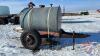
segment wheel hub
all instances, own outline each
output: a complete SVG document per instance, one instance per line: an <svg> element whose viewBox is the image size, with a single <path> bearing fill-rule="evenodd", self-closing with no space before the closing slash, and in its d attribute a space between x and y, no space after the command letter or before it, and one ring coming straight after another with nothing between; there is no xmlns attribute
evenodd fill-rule
<svg viewBox="0 0 100 56"><path fill-rule="evenodd" d="M27 35L25 40L28 46L33 46L35 44L35 40L33 36L30 34Z"/></svg>

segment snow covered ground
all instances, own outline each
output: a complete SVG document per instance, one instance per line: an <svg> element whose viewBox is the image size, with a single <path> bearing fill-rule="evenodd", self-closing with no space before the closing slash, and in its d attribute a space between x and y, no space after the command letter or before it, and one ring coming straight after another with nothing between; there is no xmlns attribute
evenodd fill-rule
<svg viewBox="0 0 100 56"><path fill-rule="evenodd" d="M23 48L22 44L21 46L20 38L19 38L21 33L18 33L12 30L14 29L12 28L19 27L19 25L9 25L11 24L5 25L0 25L0 56L100 56L99 52L100 54L100 16L99 16L100 14L95 14L97 15L81 16L71 16L63 17L62 24L62 28L67 32L71 32L76 31L74 32L89 34L90 36L90 37L83 39L85 38L81 39L76 39L76 41L75 50L72 50L72 39L68 38L70 39L61 39L59 40L61 44L62 45L58 45L62 48L59 50L53 49L53 50L49 48L48 49L46 48L41 48L40 51L39 51L35 53L34 53L30 50Z"/></svg>

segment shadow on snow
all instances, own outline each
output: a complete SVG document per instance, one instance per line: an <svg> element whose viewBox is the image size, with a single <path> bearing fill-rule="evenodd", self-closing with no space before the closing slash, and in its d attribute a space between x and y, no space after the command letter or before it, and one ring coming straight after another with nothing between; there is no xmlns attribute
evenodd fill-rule
<svg viewBox="0 0 100 56"><path fill-rule="evenodd" d="M95 21L62 21L62 23L72 23L70 24L75 23L91 23Z"/></svg>
<svg viewBox="0 0 100 56"><path fill-rule="evenodd" d="M75 44L87 43L94 42L100 43L100 32L96 33L83 33L86 34L91 35L89 37L85 38L76 38L75 40ZM57 46L62 46L60 47L63 48L67 46L72 46L73 43L72 40L73 42L72 38L59 38L59 40L58 40L60 43L60 45ZM46 46L45 46L40 49L52 49L49 47L45 48ZM56 46L58 45L53 45L53 47L58 47ZM54 48L54 50L55 50L55 49Z"/></svg>

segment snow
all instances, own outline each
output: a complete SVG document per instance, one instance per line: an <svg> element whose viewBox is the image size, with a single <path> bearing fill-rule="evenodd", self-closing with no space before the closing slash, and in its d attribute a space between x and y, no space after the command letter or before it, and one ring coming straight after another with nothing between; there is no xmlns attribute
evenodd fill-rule
<svg viewBox="0 0 100 56"><path fill-rule="evenodd" d="M14 26L16 25L0 25L0 56L26 56L24 55L29 56L33 56L31 52L33 51L22 48L20 48L24 46L21 45L20 38L19 40L18 36L19 38L21 33L18 33L12 30L14 29L12 28L19 27L18 25Z"/></svg>
<svg viewBox="0 0 100 56"><path fill-rule="evenodd" d="M18 25L13 25L9 24L5 25L0 25L0 56L100 56L100 39L99 41L100 37L100 16L99 16L100 14L91 14L93 15L85 16L65 16L61 18L64 19L60 22L62 22L62 29L63 29L67 32L71 32L76 31L74 32L89 34L90 36L91 37L80 39L76 39L76 41L75 50L72 50L72 39L68 38L70 39L59 39L59 40L61 44L59 46L55 46L55 47L54 49L43 47L45 48L41 48L38 52L33 52L30 50L23 48L22 44L21 43L20 38L19 38L21 33L19 33L15 31L14 32L14 28L17 28L18 26L18 30L20 26ZM60 47L60 49L55 48L58 47Z"/></svg>
<svg viewBox="0 0 100 56"><path fill-rule="evenodd" d="M69 32L74 30L75 32L98 32L100 28L100 23L99 25L100 21L99 22L100 19L99 18L95 18L96 16L93 15L89 16L75 16L77 17L73 16L68 16L66 20L66 17L62 17L65 19L62 20L63 24L62 23L62 28ZM99 16L97 16L97 17L98 17ZM67 28L66 29L66 27L67 27ZM83 31L83 30L84 30L85 31Z"/></svg>

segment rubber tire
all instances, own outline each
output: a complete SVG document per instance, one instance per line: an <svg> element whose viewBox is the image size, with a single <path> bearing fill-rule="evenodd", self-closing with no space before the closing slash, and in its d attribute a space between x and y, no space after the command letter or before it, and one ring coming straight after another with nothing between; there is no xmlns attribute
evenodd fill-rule
<svg viewBox="0 0 100 56"><path fill-rule="evenodd" d="M4 20L2 19L0 19L0 25L4 24Z"/></svg>
<svg viewBox="0 0 100 56"><path fill-rule="evenodd" d="M40 34L35 30L34 30L31 32L25 31L22 33L20 38L21 40L22 45L27 49L34 50L38 50L40 46L41 42ZM25 39L27 35L28 34L32 34L33 38L34 36L35 41L38 41L34 43L36 44L32 47L30 47L26 45L28 43L25 43Z"/></svg>

